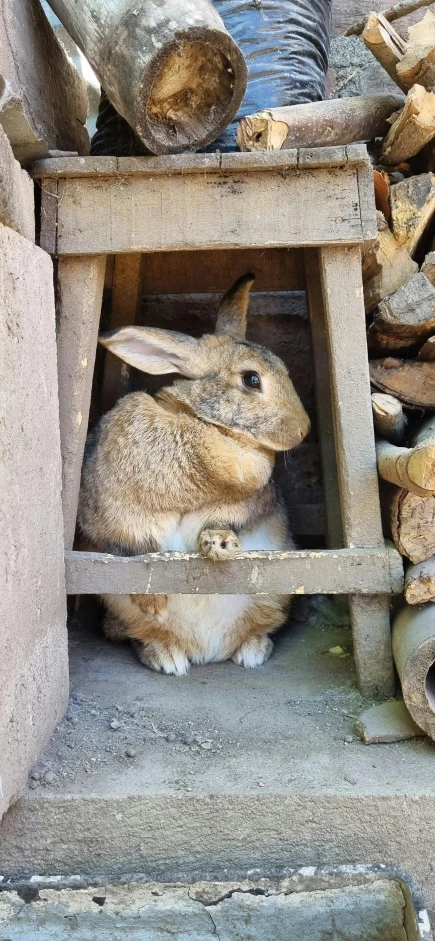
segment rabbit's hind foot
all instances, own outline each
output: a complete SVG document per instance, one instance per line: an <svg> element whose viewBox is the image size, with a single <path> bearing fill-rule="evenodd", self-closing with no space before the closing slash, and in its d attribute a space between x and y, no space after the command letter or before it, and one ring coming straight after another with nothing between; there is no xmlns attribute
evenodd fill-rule
<svg viewBox="0 0 435 941"><path fill-rule="evenodd" d="M227 561L233 559L241 549L239 540L233 530L229 529L221 530L209 528L202 531L199 537L198 544L199 550L203 556L211 561Z"/></svg>
<svg viewBox="0 0 435 941"><path fill-rule="evenodd" d="M189 660L185 653L175 645L157 641L151 642L145 644L138 640L132 638L131 642L137 657L143 665L156 672L160 672L169 675L183 676L188 673L190 666Z"/></svg>
<svg viewBox="0 0 435 941"><path fill-rule="evenodd" d="M231 659L235 663L246 668L254 668L263 664L269 659L273 649L273 643L267 634L255 635L250 637L236 650Z"/></svg>

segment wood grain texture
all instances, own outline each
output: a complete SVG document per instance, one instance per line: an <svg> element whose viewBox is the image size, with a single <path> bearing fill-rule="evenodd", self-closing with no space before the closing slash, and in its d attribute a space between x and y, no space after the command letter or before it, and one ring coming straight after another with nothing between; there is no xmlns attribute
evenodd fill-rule
<svg viewBox="0 0 435 941"><path fill-rule="evenodd" d="M416 407L435 409L435 362L418 361L397 359L392 357L370 362L370 377L373 384L382 391L393 394L406 404Z"/></svg>
<svg viewBox="0 0 435 941"><path fill-rule="evenodd" d="M230 173L159 177L142 180L133 177L100 181L89 179L60 181L57 222L57 253L62 254L90 254L224 248L261 248L362 242L376 235L373 204L373 227L361 218L358 178L356 171L343 169L277 172L267 168L263 173Z"/></svg>
<svg viewBox="0 0 435 941"><path fill-rule="evenodd" d="M148 254L142 270L142 288L144 294L159 294L224 293L241 276L250 270L255 276L254 291L297 291L305 289L305 281L302 252L292 248L265 248L267 249L218 250L159 252Z"/></svg>
<svg viewBox="0 0 435 941"><path fill-rule="evenodd" d="M405 581L405 597L408 604L422 604L435 600L435 556L428 557L428 559L416 564L409 565L406 570Z"/></svg>
<svg viewBox="0 0 435 941"><path fill-rule="evenodd" d="M399 594L403 589L403 567L401 558L395 550L382 548L378 550L359 549L330 551L255 552L241 553L230 563L211 563L196 554L168 553L156 553L128 558L106 554L66 551L65 556L67 590L69 594L139 593L224 594L278 592L301 594L337 594L353 592Z"/></svg>
<svg viewBox="0 0 435 941"><path fill-rule="evenodd" d="M431 496L421 497L403 489L394 488L388 509L388 515L392 538L397 549L401 554L407 557L415 564L424 561L435 554L435 497Z"/></svg>
<svg viewBox="0 0 435 941"><path fill-rule="evenodd" d="M321 450L322 476L324 494L327 543L329 547L343 547L344 541L340 502L340 493L336 454L336 447L328 350L328 341L322 285L320 252L315 249L306 249L304 255L308 305L311 329L313 358L314 362L316 406L319 439Z"/></svg>
<svg viewBox="0 0 435 941"><path fill-rule="evenodd" d="M140 254L116 256L113 275L111 312L109 329L115 329L135 323L136 315L141 299L141 278L142 258ZM104 370L101 399L101 407L103 412L107 412L115 405L117 400L131 390L129 366L106 349L105 355Z"/></svg>
<svg viewBox="0 0 435 941"><path fill-rule="evenodd" d="M405 437L407 424L407 420L403 410L402 404L394 397L384 393L377 392L372 394L371 398L372 402L372 410L375 430L380 437L396 445L401 445Z"/></svg>
<svg viewBox="0 0 435 941"><path fill-rule="evenodd" d="M81 468L87 431L93 373L104 283L106 256L61 258L58 267L58 307L59 325L57 346L58 354L59 408L62 460L62 492L65 546L69 547L73 544L75 529L80 483Z"/></svg>
<svg viewBox="0 0 435 941"><path fill-rule="evenodd" d="M431 444L418 446L414 448L399 447L387 441L378 441L376 446L378 473L381 478L397 486L420 496L434 495L435 487L435 446Z"/></svg>

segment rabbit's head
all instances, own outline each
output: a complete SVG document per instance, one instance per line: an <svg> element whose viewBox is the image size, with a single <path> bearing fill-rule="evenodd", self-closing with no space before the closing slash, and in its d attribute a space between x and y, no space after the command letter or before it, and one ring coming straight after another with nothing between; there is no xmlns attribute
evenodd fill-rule
<svg viewBox="0 0 435 941"><path fill-rule="evenodd" d="M283 451L298 445L309 431L310 422L282 361L265 347L245 341L249 293L254 279L253 275L245 275L237 281L220 303L215 334L205 335L198 339L172 331L133 326L118 329L100 336L100 343L127 363L146 373L157 375L178 373L183 378L175 381L164 393L202 421L221 427L238 436L246 437L258 445L274 451Z"/></svg>

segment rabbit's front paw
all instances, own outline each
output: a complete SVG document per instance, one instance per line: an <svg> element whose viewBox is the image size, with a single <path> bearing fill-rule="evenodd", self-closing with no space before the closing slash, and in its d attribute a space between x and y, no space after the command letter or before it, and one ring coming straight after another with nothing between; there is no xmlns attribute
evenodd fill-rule
<svg viewBox="0 0 435 941"><path fill-rule="evenodd" d="M198 542L199 550L204 557L212 561L227 561L233 559L240 550L240 543L234 532L230 529L224 530L204 529L200 534Z"/></svg>
<svg viewBox="0 0 435 941"><path fill-rule="evenodd" d="M247 639L238 649L231 658L233 662L246 668L254 668L262 664L267 661L271 654L273 649L273 644L268 635L264 634L259 636L253 636Z"/></svg>
<svg viewBox="0 0 435 941"><path fill-rule="evenodd" d="M145 644L137 640L132 640L133 647L138 658L143 665L157 672L161 672L170 675L185 676L189 670L190 663L185 653L174 644L166 644L158 641Z"/></svg>

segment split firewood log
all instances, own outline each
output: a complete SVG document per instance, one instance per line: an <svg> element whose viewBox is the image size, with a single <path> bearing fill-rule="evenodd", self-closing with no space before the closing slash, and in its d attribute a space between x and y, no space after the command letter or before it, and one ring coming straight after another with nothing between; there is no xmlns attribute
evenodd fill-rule
<svg viewBox="0 0 435 941"><path fill-rule="evenodd" d="M408 29L408 37L403 58L396 64L397 74L402 84L409 87L417 83L430 91L435 87L435 14L434 10L428 10L422 20Z"/></svg>
<svg viewBox="0 0 435 941"><path fill-rule="evenodd" d="M372 384L381 391L394 395L406 404L413 407L435 409L435 362L427 362L418 360L406 360L390 357L378 360L373 360L370 364L370 375Z"/></svg>
<svg viewBox="0 0 435 941"><path fill-rule="evenodd" d="M431 283L435 286L435 251L430 251L426 256L422 265L421 269L422 273L424 273Z"/></svg>
<svg viewBox="0 0 435 941"><path fill-rule="evenodd" d="M403 107L403 98L391 94L369 97L354 97L328 100L265 110L242 118L238 129L237 140L240 149L244 151L264 150L269 151L302 147L310 147L344 145L357 141L368 141L378 137L383 137L388 131L388 118Z"/></svg>
<svg viewBox="0 0 435 941"><path fill-rule="evenodd" d="M415 605L423 604L435 600L435 555L421 562L409 565L406 571L405 580L405 597L408 604Z"/></svg>
<svg viewBox="0 0 435 941"><path fill-rule="evenodd" d="M416 155L435 137L435 96L421 85L417 84L409 91L403 108L390 128L383 142L379 161L386 165L396 165Z"/></svg>
<svg viewBox="0 0 435 941"><path fill-rule="evenodd" d="M435 554L435 496L419 496L407 490L393 487L391 491L388 506L383 505L384 518L388 523L391 536L398 551L415 563L422 562Z"/></svg>
<svg viewBox="0 0 435 941"><path fill-rule="evenodd" d="M435 331L435 288L422 272L418 272L408 283L400 288L393 294L380 302L375 318L368 331L368 342L370 350L396 350L402 348L408 348L425 340Z"/></svg>
<svg viewBox="0 0 435 941"><path fill-rule="evenodd" d="M418 352L417 359L427 362L431 362L435 361L435 336L431 336L423 345Z"/></svg>
<svg viewBox="0 0 435 941"><path fill-rule="evenodd" d="M377 440L376 447L378 474L381 478L418 496L435 495L435 444L430 444L409 448L400 447L383 440Z"/></svg>
<svg viewBox="0 0 435 941"><path fill-rule="evenodd" d="M400 1L382 12L383 17L389 22L402 18L414 12L420 8L431 4L434 0L398 0ZM344 36L361 35L367 23L367 14L366 17L351 26L344 32Z"/></svg>
<svg viewBox="0 0 435 941"><path fill-rule="evenodd" d="M421 237L435 212L435 173L425 173L406 179L390 187L390 199L391 217L390 221L392 232L399 243L405 246L412 256L415 251ZM435 94L433 97L435 105Z"/></svg>
<svg viewBox="0 0 435 941"><path fill-rule="evenodd" d="M371 12L362 33L362 38L365 44L396 84L406 92L410 87L402 82L397 73L397 65L401 60L405 53L406 46L405 42L385 18L379 13Z"/></svg>
<svg viewBox="0 0 435 941"><path fill-rule="evenodd" d="M378 231L377 239L363 255L362 260L362 268L364 288L364 300L366 312L371 313L383 298L394 293L398 289L409 281L418 270L418 266L411 258L406 248L400 244L392 233L382 213L377 211Z"/></svg>
<svg viewBox="0 0 435 941"><path fill-rule="evenodd" d="M384 393L376 392L371 395L374 425L376 433L382 438L395 445L400 445L404 442L407 424L407 420L402 405L399 400L392 396Z"/></svg>

